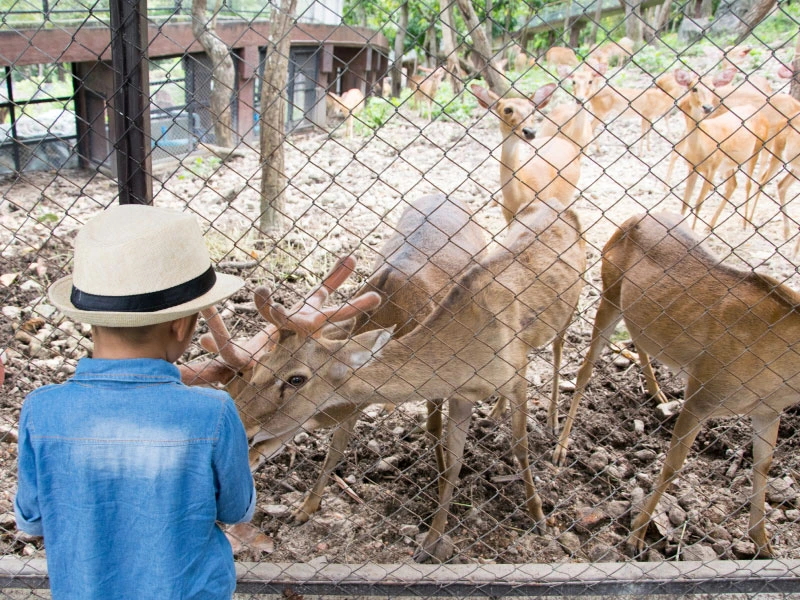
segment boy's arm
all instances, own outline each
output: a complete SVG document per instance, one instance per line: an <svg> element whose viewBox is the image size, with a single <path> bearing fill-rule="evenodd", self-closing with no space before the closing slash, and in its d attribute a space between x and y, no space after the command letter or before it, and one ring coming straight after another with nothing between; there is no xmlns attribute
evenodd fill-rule
<svg viewBox="0 0 800 600"><path fill-rule="evenodd" d="M214 466L218 484L217 493L217 520L229 524L251 521L254 512L256 495L252 476L249 465L247 437L243 426L232 400L228 399L225 403L218 439L215 449Z"/></svg>
<svg viewBox="0 0 800 600"><path fill-rule="evenodd" d="M24 403L21 411L18 440L18 488L14 503L14 510L18 529L33 536L43 536L43 531L38 496L38 489L36 476L35 457L30 439L28 424L29 416L28 404Z"/></svg>

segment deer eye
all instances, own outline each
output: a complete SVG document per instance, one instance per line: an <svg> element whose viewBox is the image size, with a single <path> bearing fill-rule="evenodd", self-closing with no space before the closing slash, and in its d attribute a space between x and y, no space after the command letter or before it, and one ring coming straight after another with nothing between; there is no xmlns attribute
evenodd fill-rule
<svg viewBox="0 0 800 600"><path fill-rule="evenodd" d="M692 93L698 93L698 89L696 88L692 88Z"/></svg>
<svg viewBox="0 0 800 600"><path fill-rule="evenodd" d="M513 109L511 107L507 107L504 109L504 113L507 115L509 115L513 113Z"/></svg>
<svg viewBox="0 0 800 600"><path fill-rule="evenodd" d="M293 375L288 378L286 383L291 386L297 388L301 387L307 380L305 376L301 375Z"/></svg>

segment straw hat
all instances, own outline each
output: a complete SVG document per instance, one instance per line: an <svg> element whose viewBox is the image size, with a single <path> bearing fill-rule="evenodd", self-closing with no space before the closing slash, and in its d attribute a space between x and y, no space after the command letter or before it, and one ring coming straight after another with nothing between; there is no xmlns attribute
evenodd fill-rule
<svg viewBox="0 0 800 600"><path fill-rule="evenodd" d="M76 320L94 325L113 327L138 327L165 322L194 314L223 300L238 291L244 284L242 278L214 272L201 231L194 217L190 215L145 205L115 205L89 221L76 235L72 275L58 280L48 289L51 302L66 315Z"/></svg>

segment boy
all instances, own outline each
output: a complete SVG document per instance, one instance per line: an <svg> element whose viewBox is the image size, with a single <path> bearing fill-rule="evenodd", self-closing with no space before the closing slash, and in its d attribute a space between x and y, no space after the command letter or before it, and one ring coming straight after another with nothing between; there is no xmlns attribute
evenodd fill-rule
<svg viewBox="0 0 800 600"><path fill-rule="evenodd" d="M256 496L249 468L246 434L230 396L223 391L183 386L174 363L190 344L199 311L218 303L242 287L242 279L214 272L199 227L192 216L147 206L127 205L110 208L88 222L76 236L72 275L55 282L49 290L51 302L67 316L93 325L94 357L80 360L74 377L63 384L46 386L29 394L22 408L19 429L19 478L15 506L17 527L30 534L44 536L53 599L135 599L140 600L231 599L236 584L231 546L215 522L234 523L251 520Z"/></svg>

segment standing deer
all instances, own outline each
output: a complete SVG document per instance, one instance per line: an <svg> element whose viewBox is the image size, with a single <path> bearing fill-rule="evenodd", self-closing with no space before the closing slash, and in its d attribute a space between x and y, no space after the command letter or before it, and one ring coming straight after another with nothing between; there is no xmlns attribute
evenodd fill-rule
<svg viewBox="0 0 800 600"><path fill-rule="evenodd" d="M429 121L432 119L433 103L440 84L444 79L446 75L446 70L440 66L435 69L427 69L419 66L418 70L424 73L421 75L411 75L408 80L408 84L412 91L412 101L417 111L421 113L423 102L427 107L427 117Z"/></svg>
<svg viewBox="0 0 800 600"><path fill-rule="evenodd" d="M261 420L261 433L275 440L285 440L299 430L336 417L345 420L372 404L425 400L431 408L430 431L439 446L442 442L441 405L448 398L446 437L436 454L439 477L439 505L416 561L445 560L452 554L445 532L449 508L461 466L472 405L497 394L512 405L512 451L519 464L526 491L526 506L539 531L546 531L545 517L529 467L527 432L527 383L524 376L530 350L545 345L565 331L572 320L581 291L586 260L585 246L577 216L558 202L541 199L519 212L507 230L506 241L457 278L445 297L419 326L398 340L387 328L368 331L344 340L330 340L294 326L279 306L270 305L265 295L255 301L259 311L279 329L277 345L256 368L247 391L238 400L252 418Z"/></svg>
<svg viewBox="0 0 800 600"><path fill-rule="evenodd" d="M364 93L358 88L352 88L339 95L332 92L327 92L328 106L329 111L333 114L343 114L346 127L346 138L352 138L354 131L354 126L355 118L363 109L366 103Z"/></svg>
<svg viewBox="0 0 800 600"><path fill-rule="evenodd" d="M538 197L559 199L564 205L570 204L576 193L581 169L581 146L562 136L537 138L534 123L535 113L548 103L557 86L552 83L538 89L530 98L501 98L489 90L473 84L470 89L477 98L480 106L491 111L500 121L500 131L503 138L500 165L500 179L502 195L501 206L506 223L510 223L516 213Z"/></svg>
<svg viewBox="0 0 800 600"><path fill-rule="evenodd" d="M669 164L666 181L670 180L675 160L680 156L688 163L690 169L683 198L682 213L692 210L690 202L698 177L702 177L703 182L694 207L693 228L696 223L702 204L711 193L716 174L722 173L725 184L722 194L723 198L709 225L712 231L726 203L732 204L731 198L737 186L736 171L741 169L746 174L745 206L742 218L746 222L747 209L754 172L759 155L769 137L769 121L755 106L747 105L730 108L728 112L719 116L706 118L714 109L713 97L708 89L702 85L697 77L679 68L674 74L676 81L687 89L687 93L677 104L686 117L687 134L675 147Z"/></svg>
<svg viewBox="0 0 800 600"><path fill-rule="evenodd" d="M548 49L545 55L545 61L551 66L556 68L561 65L574 67L578 66L579 61L575 53L571 48L555 46Z"/></svg>
<svg viewBox="0 0 800 600"><path fill-rule="evenodd" d="M701 427L709 418L748 415L753 424L753 487L748 531L760 557L772 557L772 551L765 527L765 492L782 410L799 402L800 358L796 349L800 335L800 295L772 277L723 265L704 244L702 239L682 224L682 217L660 213L631 216L614 234L604 247L601 273L603 289L594 324L590 347L578 374L575 394L553 460L564 465L571 426L596 362L620 319L625 323L638 352L650 395L665 400L654 377L649 357L654 357L686 376L685 401L675 425L661 475L632 525L631 545L639 552L644 548L647 529L660 498L680 470Z"/></svg>

